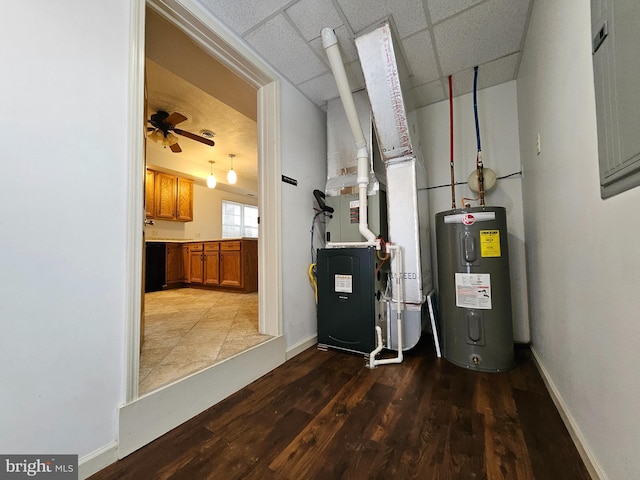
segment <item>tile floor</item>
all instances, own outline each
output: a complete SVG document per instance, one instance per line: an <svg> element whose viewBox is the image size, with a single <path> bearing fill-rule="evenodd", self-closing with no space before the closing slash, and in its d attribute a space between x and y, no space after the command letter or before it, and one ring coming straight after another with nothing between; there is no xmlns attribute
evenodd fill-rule
<svg viewBox="0 0 640 480"><path fill-rule="evenodd" d="M149 292L145 294L145 331L140 360L139 393L141 395L219 362L249 348L265 341L272 337L258 333L258 292L248 294L189 288Z"/></svg>

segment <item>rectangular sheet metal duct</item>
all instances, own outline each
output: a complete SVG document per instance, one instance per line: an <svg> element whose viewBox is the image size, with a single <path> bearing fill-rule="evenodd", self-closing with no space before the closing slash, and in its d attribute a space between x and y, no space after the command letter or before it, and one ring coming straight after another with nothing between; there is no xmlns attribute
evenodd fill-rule
<svg viewBox="0 0 640 480"><path fill-rule="evenodd" d="M381 155L386 165L386 180L389 222L389 240L404 248L404 268L402 272L391 271L394 277L400 276L405 282L405 301L409 307L423 304L426 296L432 289L432 284L427 199L426 191L418 189L426 186L426 174L420 154L420 144L415 125L415 116L407 113L412 105L411 99L403 90L403 85L408 83L408 71L395 51L392 29L387 21L377 28L356 38L356 45L363 72Z"/></svg>

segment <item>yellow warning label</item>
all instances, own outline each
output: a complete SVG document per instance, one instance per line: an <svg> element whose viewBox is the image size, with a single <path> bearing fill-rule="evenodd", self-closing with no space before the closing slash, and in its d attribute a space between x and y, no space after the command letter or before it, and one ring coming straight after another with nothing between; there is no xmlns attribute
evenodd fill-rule
<svg viewBox="0 0 640 480"><path fill-rule="evenodd" d="M499 230L480 230L481 257L501 257L500 240L500 234Z"/></svg>

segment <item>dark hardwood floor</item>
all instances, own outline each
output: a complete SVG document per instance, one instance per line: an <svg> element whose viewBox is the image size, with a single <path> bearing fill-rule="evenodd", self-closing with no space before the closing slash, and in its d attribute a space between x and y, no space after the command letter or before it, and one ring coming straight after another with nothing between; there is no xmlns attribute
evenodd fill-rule
<svg viewBox="0 0 640 480"><path fill-rule="evenodd" d="M547 391L526 347L516 347L517 368L507 373L474 373L436 358L431 345L424 344L407 353L403 364L367 369L361 356L332 351L322 352L312 347L262 378L133 454L92 476L92 480L130 479L141 480L170 479L178 480L223 479L425 479L590 479L589 475Z"/></svg>

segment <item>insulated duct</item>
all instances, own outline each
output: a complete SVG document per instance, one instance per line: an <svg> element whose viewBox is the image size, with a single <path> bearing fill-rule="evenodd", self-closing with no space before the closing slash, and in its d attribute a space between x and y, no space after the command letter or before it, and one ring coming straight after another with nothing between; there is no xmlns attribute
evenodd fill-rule
<svg viewBox="0 0 640 480"><path fill-rule="evenodd" d="M420 154L420 143L417 137L415 114L411 113L412 99L402 91L403 84L408 84L408 71L394 49L394 40L390 24L385 21L376 29L357 37L355 41L363 72L379 146L386 170L386 179L389 241L402 248L402 265L392 262L391 277L394 283L402 282L404 317L401 346L407 350L416 345L421 336L426 318L422 311L427 295L432 289L430 249L429 221L426 190L420 188L426 186L426 173ZM398 346L398 331L393 331L393 322L389 322L391 326L391 349ZM397 302L400 289L394 288L394 302Z"/></svg>

